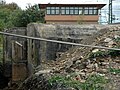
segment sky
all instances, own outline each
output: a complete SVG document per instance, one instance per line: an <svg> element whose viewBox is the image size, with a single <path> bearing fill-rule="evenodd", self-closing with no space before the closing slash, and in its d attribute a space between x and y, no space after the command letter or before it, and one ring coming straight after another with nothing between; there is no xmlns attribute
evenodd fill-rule
<svg viewBox="0 0 120 90"><path fill-rule="evenodd" d="M65 2L66 3L70 3L81 2L81 1L85 3L94 3L98 1L99 2L106 3L107 0L5 0L7 4L8 3L14 2L18 4L18 6L19 6L23 9L25 9L28 4L35 5L33 4L44 3L56 3L54 2L60 3ZM120 0L119 0L119 1L120 1Z"/></svg>

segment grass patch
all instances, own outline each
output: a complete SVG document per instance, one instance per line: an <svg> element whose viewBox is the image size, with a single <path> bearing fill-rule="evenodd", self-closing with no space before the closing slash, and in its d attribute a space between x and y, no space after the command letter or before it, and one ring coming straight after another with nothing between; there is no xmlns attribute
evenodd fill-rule
<svg viewBox="0 0 120 90"><path fill-rule="evenodd" d="M99 51L95 52L93 54L93 52L89 54L89 58L101 57L105 57L106 56L106 52L104 51Z"/></svg>
<svg viewBox="0 0 120 90"><path fill-rule="evenodd" d="M110 73L119 74L120 74L120 69L109 68Z"/></svg>
<svg viewBox="0 0 120 90"><path fill-rule="evenodd" d="M78 90L104 90L105 84L107 84L108 83L108 79L107 81L103 76L97 75L92 75L88 77L84 83L82 83L78 80L73 79L74 77L69 76L71 77L62 76L58 75L60 76L53 76L49 79L49 83L51 86L54 85L56 84L54 83L61 84L61 86L70 87L74 88Z"/></svg>

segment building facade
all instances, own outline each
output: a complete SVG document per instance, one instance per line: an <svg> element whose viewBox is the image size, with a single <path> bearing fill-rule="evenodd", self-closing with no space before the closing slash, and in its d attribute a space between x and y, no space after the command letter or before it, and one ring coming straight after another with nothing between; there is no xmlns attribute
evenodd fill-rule
<svg viewBox="0 0 120 90"><path fill-rule="evenodd" d="M39 6L41 10L45 10L46 14L45 12L45 19L46 23L63 23L61 24L68 23L72 23L87 24L97 24L99 19L99 14L98 14L100 9L106 5L107 4L39 4Z"/></svg>

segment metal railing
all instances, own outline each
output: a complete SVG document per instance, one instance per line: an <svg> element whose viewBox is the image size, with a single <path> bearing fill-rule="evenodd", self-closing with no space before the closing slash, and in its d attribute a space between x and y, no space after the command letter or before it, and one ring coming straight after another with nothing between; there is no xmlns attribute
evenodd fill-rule
<svg viewBox="0 0 120 90"><path fill-rule="evenodd" d="M50 42L57 43L70 45L77 46L86 47L97 48L101 49L114 50L119 50L120 52L120 49L118 48L112 48L100 46L87 45L83 44L75 43L70 42L66 42L62 41L52 40L41 38L28 36L15 34L8 33L4 32L0 32L1 35L12 36L23 38L36 40Z"/></svg>

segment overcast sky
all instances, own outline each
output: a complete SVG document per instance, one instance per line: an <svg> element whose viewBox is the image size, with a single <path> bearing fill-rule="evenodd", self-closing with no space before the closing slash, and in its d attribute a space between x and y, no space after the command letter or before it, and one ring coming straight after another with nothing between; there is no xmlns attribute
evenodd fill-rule
<svg viewBox="0 0 120 90"><path fill-rule="evenodd" d="M99 2L106 3L107 0L4 0L8 3L15 2L16 3L23 9L25 9L27 5L28 4L35 5L33 4L44 3L53 3L57 2L58 3L65 2L68 3L66 2L71 3L80 2L81 1L86 3L90 2L91 4L93 2L94 3L98 1ZM120 0L119 0L119 1L120 1Z"/></svg>

